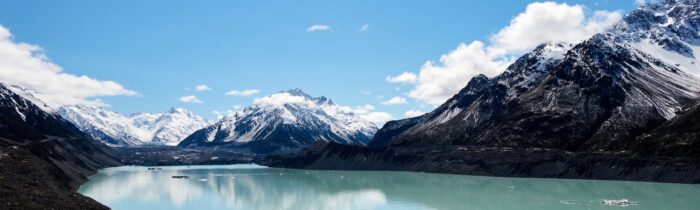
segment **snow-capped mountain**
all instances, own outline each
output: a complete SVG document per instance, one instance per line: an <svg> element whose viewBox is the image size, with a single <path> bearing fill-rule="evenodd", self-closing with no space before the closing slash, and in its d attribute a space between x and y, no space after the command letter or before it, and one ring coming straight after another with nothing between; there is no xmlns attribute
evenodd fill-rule
<svg viewBox="0 0 700 210"><path fill-rule="evenodd" d="M171 145L176 145L189 134L207 125L207 121L201 117L187 110L180 108L174 108L165 113L138 113L128 116L113 112L103 108L93 106L77 105L59 107L58 113L66 119L73 123L80 129L95 139L101 140L110 145L116 146L137 145L147 143L151 143Z"/></svg>
<svg viewBox="0 0 700 210"><path fill-rule="evenodd" d="M81 138L83 134L69 123L62 118L51 108L38 99L33 96L32 91L18 86L11 86L0 83L0 108L2 111L0 115L0 137L15 140L19 143L24 143L25 141L40 140L45 139L47 135L54 136L72 137Z"/></svg>
<svg viewBox="0 0 700 210"><path fill-rule="evenodd" d="M365 145L373 135L377 128L374 124L362 118L349 107L337 105L325 97L313 98L297 88L256 99L251 106L237 111L206 127L194 133L181 142L179 146L203 146L222 145L248 147L254 152L267 152L298 149L321 140L346 144Z"/></svg>
<svg viewBox="0 0 700 210"><path fill-rule="evenodd" d="M2 161L4 178L19 183L35 183L21 186L36 192L42 192L42 199L59 200L63 201L76 198L76 196L66 196L71 186L77 186L88 176L101 168L115 166L120 164L112 155L112 150L106 146L91 139L72 124L61 117L55 111L33 96L33 91L15 86L7 86L0 83L0 144L3 148ZM57 192L63 193L65 197L55 196ZM8 181L6 179L3 185L7 186ZM22 179L11 179L18 176ZM46 185L57 183L51 187ZM21 170L14 166L20 166ZM41 191L47 188L51 190Z"/></svg>
<svg viewBox="0 0 700 210"><path fill-rule="evenodd" d="M138 113L131 116L130 117L135 126L148 131L152 136L150 142L157 143L164 143L170 145L176 145L186 137L196 131L208 125L208 121L188 110L181 108L174 108L163 114L143 113Z"/></svg>
<svg viewBox="0 0 700 210"><path fill-rule="evenodd" d="M697 103L700 90L700 65L698 61L700 54L700 21L698 0L669 0L663 3L645 5L625 16L622 21L607 31L575 45L559 44L543 45L518 59L502 74L494 78L479 76L472 79L465 88L434 111L419 117L390 122L378 131L370 145L374 146L429 145L441 144L458 145L507 146L530 146L578 151L583 150L615 150L635 147L632 142L635 137L674 117L680 112Z"/></svg>

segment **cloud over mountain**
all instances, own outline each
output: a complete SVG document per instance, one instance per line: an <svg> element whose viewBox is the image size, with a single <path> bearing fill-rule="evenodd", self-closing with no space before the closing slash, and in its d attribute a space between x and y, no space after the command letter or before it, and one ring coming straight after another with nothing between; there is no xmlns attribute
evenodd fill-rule
<svg viewBox="0 0 700 210"><path fill-rule="evenodd" d="M5 27L0 25L0 81L8 84L21 86L37 92L33 94L51 106L57 107L63 105L81 104L96 105L102 106L107 105L98 97L109 96L134 96L139 94L137 92L127 89L117 82L95 79L85 75L76 75L65 72L63 68L49 59L40 46L32 44L14 41L10 31Z"/></svg>
<svg viewBox="0 0 700 210"><path fill-rule="evenodd" d="M385 79L391 83L414 84L413 89L409 92L409 96L422 102L433 105L439 105L463 88L472 77L481 74L491 77L503 72L508 65L512 62L512 58L543 43L558 42L576 43L606 29L621 19L621 12L600 10L587 13L585 7L581 5L570 5L565 3L545 2L530 3L524 11L511 20L510 24L491 36L488 44L481 41L474 41L470 44L460 43L456 49L440 57L439 61L426 61L417 72L405 72L396 76L390 76Z"/></svg>

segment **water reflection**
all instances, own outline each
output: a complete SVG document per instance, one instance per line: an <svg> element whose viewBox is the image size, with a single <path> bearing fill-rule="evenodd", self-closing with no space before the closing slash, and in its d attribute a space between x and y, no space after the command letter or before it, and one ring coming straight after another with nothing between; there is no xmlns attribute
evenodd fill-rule
<svg viewBox="0 0 700 210"><path fill-rule="evenodd" d="M81 187L80 192L117 210L124 209L291 209L317 210L334 209L598 209L621 208L600 205L602 199L629 199L639 203L626 209L694 209L700 207L700 201L695 197L700 191L699 185L687 185L631 182L537 179L498 178L399 172L319 171L296 170L267 168L251 165L226 166L165 167L160 171L149 171L142 167L122 167L103 170ZM172 179L172 175L188 175L191 179Z"/></svg>

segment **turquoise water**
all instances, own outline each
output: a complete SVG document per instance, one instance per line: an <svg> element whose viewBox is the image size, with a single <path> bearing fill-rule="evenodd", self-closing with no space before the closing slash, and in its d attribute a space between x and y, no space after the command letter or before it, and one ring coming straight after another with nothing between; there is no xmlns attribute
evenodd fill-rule
<svg viewBox="0 0 700 210"><path fill-rule="evenodd" d="M164 210L177 209L210 210L224 209L231 210L273 210L277 209L310 210L376 209L444 209L467 210L498 210L531 209L535 210L602 209L656 210L665 209L700 209L700 185L692 185L634 182L581 180L509 178L469 176L404 172L323 171L268 168L255 165L221 165L217 166L190 166L164 167L158 171L150 171L145 167L129 166L103 169L80 188L79 192L96 200L116 210ZM190 179L173 179L173 175L187 175ZM630 201L624 204L623 199Z"/></svg>

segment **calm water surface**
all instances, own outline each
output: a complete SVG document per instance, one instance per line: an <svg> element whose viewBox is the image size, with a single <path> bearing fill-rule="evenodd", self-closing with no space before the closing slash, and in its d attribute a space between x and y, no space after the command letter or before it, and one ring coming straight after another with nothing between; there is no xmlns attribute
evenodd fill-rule
<svg viewBox="0 0 700 210"><path fill-rule="evenodd" d="M323 171L268 168L255 165L222 165L218 166L190 166L164 167L158 171L150 171L145 167L129 166L103 169L80 188L79 192L96 200L116 210L168 210L172 209L213 210L221 209L236 210L264 210L283 209L306 210L381 209L444 209L467 210L500 210L529 209L538 210L601 209L657 210L662 209L700 209L700 185L665 184L657 183L577 180L505 178L399 172ZM190 179L173 179L174 175L187 175ZM627 206L618 201L623 199L630 201ZM603 201L613 201L613 205L605 205Z"/></svg>

